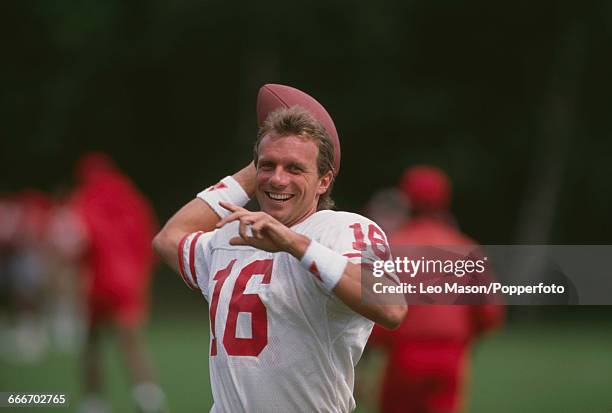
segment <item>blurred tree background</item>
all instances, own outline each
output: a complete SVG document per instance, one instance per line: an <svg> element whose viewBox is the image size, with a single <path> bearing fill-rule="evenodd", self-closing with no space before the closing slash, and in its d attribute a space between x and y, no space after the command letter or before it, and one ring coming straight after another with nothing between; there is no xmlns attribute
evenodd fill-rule
<svg viewBox="0 0 612 413"><path fill-rule="evenodd" d="M0 140L1 191L6 192L29 186L51 191L70 177L75 159L87 148L108 151L154 202L162 221L207 184L247 163L256 131L254 98L263 83L285 83L301 88L319 99L334 117L343 143L343 166L334 192L340 209L358 210L378 187L394 185L405 166L428 161L446 169L455 182L455 211L464 230L484 243L545 242L562 244L609 243L612 224L608 216L612 200L609 188L612 118L608 116L612 66L608 51L612 40L612 5L608 2L450 2L402 1L368 2L320 1L307 4L279 1L230 3L218 1L50 1L3 2L0 42L3 50Z"/></svg>

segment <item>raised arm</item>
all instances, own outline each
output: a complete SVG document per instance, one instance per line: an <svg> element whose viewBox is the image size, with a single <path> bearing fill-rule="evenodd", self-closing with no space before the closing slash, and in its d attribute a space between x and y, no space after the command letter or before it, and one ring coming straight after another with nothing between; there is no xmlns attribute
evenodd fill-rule
<svg viewBox="0 0 612 413"><path fill-rule="evenodd" d="M188 234L197 231L209 232L215 229L215 224L222 218L213 209L209 204L200 198L195 198L185 205L170 218L153 240L153 248L162 259L172 268L178 272L178 246L182 238ZM252 161L249 165L232 175L249 197L254 193L255 175L256 171Z"/></svg>

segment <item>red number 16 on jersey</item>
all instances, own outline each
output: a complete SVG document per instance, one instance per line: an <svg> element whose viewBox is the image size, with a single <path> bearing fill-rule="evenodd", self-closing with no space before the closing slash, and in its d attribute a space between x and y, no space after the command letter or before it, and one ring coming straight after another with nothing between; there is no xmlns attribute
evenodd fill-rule
<svg viewBox="0 0 612 413"><path fill-rule="evenodd" d="M226 323L223 336L223 344L229 356L258 356L268 343L267 310L257 293L244 293L249 280L255 275L264 275L260 284L270 284L272 272L272 259L254 261L242 268L235 282L230 301ZM210 308L210 320L212 333L211 356L215 356L217 352L217 342L215 330L217 309L219 301L219 296L223 285L229 276L236 261L234 258L225 268L218 271L213 278L215 282ZM251 314L251 338L236 338L238 314L242 312Z"/></svg>

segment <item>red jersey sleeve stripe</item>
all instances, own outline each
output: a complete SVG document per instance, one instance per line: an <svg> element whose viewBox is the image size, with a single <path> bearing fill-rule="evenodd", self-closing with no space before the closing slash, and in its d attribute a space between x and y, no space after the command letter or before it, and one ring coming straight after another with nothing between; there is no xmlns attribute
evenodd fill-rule
<svg viewBox="0 0 612 413"><path fill-rule="evenodd" d="M203 235L203 232L198 232L194 237L192 241L191 242L189 256L189 266L194 286L198 286L196 274L195 263L195 252L197 244L198 239Z"/></svg>
<svg viewBox="0 0 612 413"><path fill-rule="evenodd" d="M193 290L195 289L193 285L189 282L188 278L185 273L183 254L183 251L185 243L188 238L191 234L189 233L183 237L179 243L178 248L178 252L179 272L181 276L181 277L185 283L189 288Z"/></svg>

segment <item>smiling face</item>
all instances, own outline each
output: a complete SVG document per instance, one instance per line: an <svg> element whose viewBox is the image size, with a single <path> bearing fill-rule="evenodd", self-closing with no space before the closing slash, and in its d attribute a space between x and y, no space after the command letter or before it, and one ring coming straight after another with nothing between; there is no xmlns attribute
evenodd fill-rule
<svg viewBox="0 0 612 413"><path fill-rule="evenodd" d="M317 159L319 150L315 142L307 137L294 135L280 136L273 132L264 136L259 143L258 152L256 187L256 195L261 209L286 226L291 226L301 222L316 211L318 199L327 189L331 183L333 174L329 172L319 177L317 167Z"/></svg>

